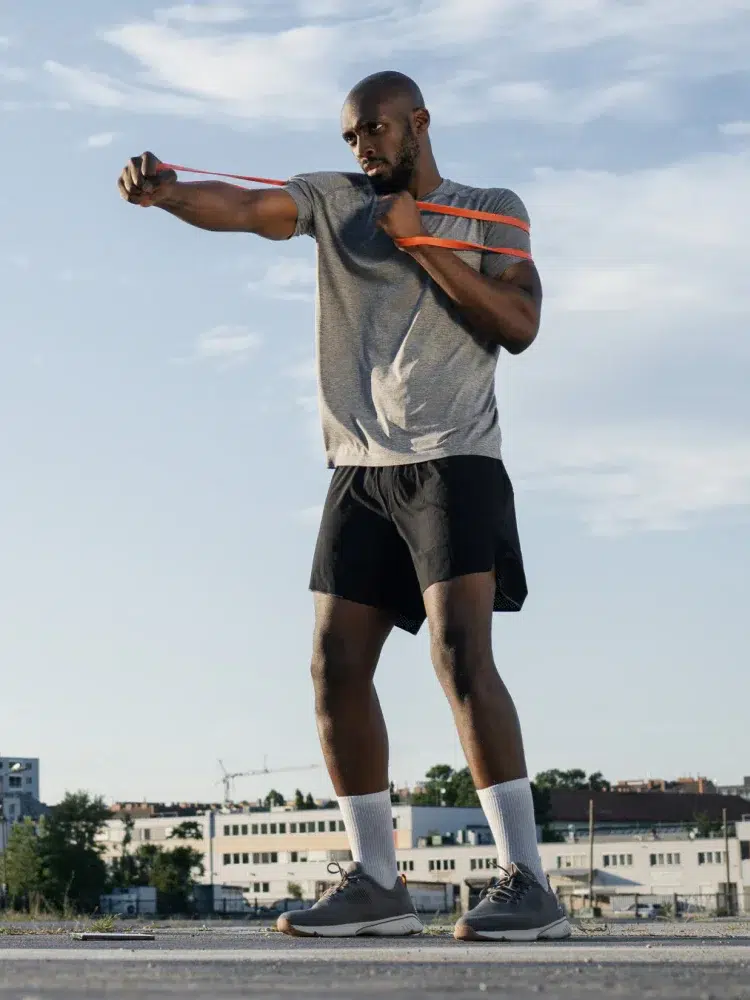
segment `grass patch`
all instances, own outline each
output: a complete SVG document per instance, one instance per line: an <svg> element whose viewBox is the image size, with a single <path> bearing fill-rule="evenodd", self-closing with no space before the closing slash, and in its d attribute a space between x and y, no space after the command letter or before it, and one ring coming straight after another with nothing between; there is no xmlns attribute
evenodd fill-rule
<svg viewBox="0 0 750 1000"><path fill-rule="evenodd" d="M108 914L100 917L92 921L87 930L96 933L110 933L114 931L116 927L116 915Z"/></svg>

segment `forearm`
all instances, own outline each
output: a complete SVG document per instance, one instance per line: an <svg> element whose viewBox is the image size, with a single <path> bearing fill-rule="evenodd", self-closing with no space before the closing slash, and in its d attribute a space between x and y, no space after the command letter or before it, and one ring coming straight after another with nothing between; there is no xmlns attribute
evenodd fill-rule
<svg viewBox="0 0 750 1000"><path fill-rule="evenodd" d="M519 354L534 341L539 328L539 309L532 296L510 282L506 284L488 277L475 270L463 261L450 249L417 244L408 251L448 296L471 328L481 339L497 344L514 354Z"/></svg>
<svg viewBox="0 0 750 1000"><path fill-rule="evenodd" d="M252 224L252 209L255 192L244 189L231 184L215 181L173 183L164 198L155 202L156 206L173 215L185 222L204 230L229 232L250 231Z"/></svg>

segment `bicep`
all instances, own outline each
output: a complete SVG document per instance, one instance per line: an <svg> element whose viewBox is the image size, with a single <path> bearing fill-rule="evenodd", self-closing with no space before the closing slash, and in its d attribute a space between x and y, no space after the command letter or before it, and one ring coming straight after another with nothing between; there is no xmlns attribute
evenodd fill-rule
<svg viewBox="0 0 750 1000"><path fill-rule="evenodd" d="M248 231L270 240L287 240L296 233L298 221L298 208L297 203L287 190L279 188L266 188L250 192L251 196L248 209L247 226Z"/></svg>
<svg viewBox="0 0 750 1000"><path fill-rule="evenodd" d="M496 280L513 285L527 295L535 305L537 312L541 310L542 298L542 286L540 277L536 267L532 261L520 260L511 264L503 270Z"/></svg>

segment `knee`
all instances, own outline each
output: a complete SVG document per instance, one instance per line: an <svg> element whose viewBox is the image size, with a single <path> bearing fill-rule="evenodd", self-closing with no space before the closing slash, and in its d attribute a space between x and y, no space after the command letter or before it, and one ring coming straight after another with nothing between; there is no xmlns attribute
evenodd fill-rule
<svg viewBox="0 0 750 1000"><path fill-rule="evenodd" d="M361 658L341 636L332 632L322 631L315 634L311 664L311 675L315 693L316 703L321 710L329 707L340 699L355 696L358 688L371 683L374 669Z"/></svg>
<svg viewBox="0 0 750 1000"><path fill-rule="evenodd" d="M449 699L459 701L467 701L480 696L485 687L488 676L495 671L490 642L478 640L475 631L460 625L443 627L432 634L431 649L432 661L439 680Z"/></svg>

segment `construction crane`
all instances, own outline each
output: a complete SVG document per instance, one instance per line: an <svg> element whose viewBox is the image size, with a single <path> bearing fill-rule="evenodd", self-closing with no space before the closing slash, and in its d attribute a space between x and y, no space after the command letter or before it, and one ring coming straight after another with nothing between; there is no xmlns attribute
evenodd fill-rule
<svg viewBox="0 0 750 1000"><path fill-rule="evenodd" d="M233 797L232 790L232 784L234 779L242 777L267 775L317 769L321 766L317 764L298 766L291 766L273 769L269 769L267 765L267 758L264 758L264 766L260 769L249 770L242 772L228 772L222 760L217 761L222 771L222 777L219 783L223 785L224 793L224 805L229 806L232 802Z"/></svg>

